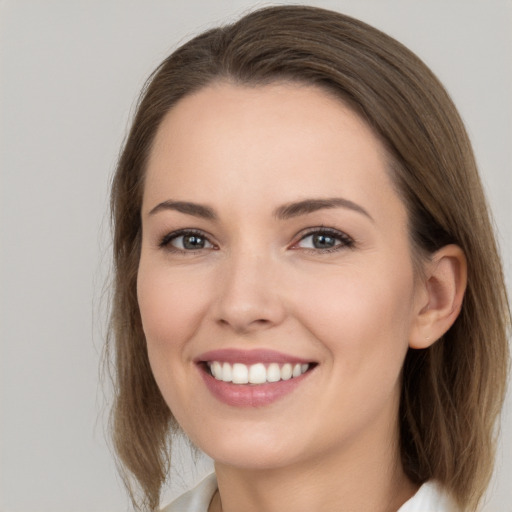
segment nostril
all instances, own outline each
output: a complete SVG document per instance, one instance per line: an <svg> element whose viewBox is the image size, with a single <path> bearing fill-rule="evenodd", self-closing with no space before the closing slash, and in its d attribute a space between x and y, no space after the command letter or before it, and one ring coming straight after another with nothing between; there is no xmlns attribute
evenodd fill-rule
<svg viewBox="0 0 512 512"><path fill-rule="evenodd" d="M218 321L219 324L224 327L230 327L238 331L249 331L254 328L270 326L272 324L271 320L263 318L259 319L251 320L246 322L226 319L224 318L219 318Z"/></svg>

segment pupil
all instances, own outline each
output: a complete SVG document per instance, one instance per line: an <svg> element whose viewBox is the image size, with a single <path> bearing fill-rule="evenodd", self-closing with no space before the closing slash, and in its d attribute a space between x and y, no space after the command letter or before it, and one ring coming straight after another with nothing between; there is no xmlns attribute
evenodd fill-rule
<svg viewBox="0 0 512 512"><path fill-rule="evenodd" d="M196 235L188 235L190 236L185 236L183 240L183 245L185 249L194 249L203 248L204 246L204 240L203 238Z"/></svg>
<svg viewBox="0 0 512 512"><path fill-rule="evenodd" d="M335 245L335 241L334 237L327 235L322 234L318 234L313 236L313 243L314 247L320 249L331 248Z"/></svg>

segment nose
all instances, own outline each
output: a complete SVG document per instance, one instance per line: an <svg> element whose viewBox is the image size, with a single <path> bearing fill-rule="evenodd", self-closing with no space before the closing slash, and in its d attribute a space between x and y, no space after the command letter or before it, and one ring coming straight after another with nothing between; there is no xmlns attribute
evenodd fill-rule
<svg viewBox="0 0 512 512"><path fill-rule="evenodd" d="M269 257L256 254L245 253L226 259L224 271L220 278L219 288L215 308L215 318L217 323L225 328L229 328L237 333L242 334L266 329L280 324L285 318L286 310L282 294L283 290L280 284L278 264Z"/></svg>

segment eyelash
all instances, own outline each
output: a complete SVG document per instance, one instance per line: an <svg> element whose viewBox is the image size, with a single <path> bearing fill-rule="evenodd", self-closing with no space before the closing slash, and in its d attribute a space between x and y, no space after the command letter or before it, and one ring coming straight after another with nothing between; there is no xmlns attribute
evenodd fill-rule
<svg viewBox="0 0 512 512"><path fill-rule="evenodd" d="M190 250L182 249L173 246L171 242L181 237L190 236L196 236L203 239L214 247L216 246L209 240L209 236L203 232L199 230L189 229L182 229L170 233L164 236L158 244L160 248L163 248L171 252L180 253L192 253L200 252L202 248L194 250Z"/></svg>
<svg viewBox="0 0 512 512"><path fill-rule="evenodd" d="M292 248L296 247L301 242L313 235L326 235L335 239L335 240L340 242L333 247L324 249L310 248L298 248L295 250L302 250L307 252L316 254L321 253L330 253L345 249L349 249L354 247L355 243L354 239L337 229L324 227L314 227L316 228L311 228L302 233L298 241L293 244Z"/></svg>
<svg viewBox="0 0 512 512"><path fill-rule="evenodd" d="M290 249L297 250L302 250L309 253L316 254L322 254L336 252L340 250L354 247L355 241L348 235L336 229L324 227L315 227L302 232L298 241L293 243ZM196 236L203 239L212 246L206 249L215 250L218 248L209 240L209 236L202 231L193 229L182 229L177 231L172 232L165 235L158 244L160 248L165 249L171 252L183 254L193 254L203 250L206 248L192 249L182 249L173 246L171 242L181 237L190 236ZM313 235L326 235L333 238L340 243L330 248L321 249L315 248L305 248L297 247L301 242Z"/></svg>

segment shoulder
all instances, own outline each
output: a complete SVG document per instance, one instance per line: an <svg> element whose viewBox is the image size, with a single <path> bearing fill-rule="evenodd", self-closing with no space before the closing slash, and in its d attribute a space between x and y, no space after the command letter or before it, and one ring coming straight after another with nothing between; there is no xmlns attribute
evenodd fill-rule
<svg viewBox="0 0 512 512"><path fill-rule="evenodd" d="M162 509L161 512L207 512L211 500L217 488L217 481L214 473L212 473L203 480L195 487L182 495L174 501Z"/></svg>
<svg viewBox="0 0 512 512"><path fill-rule="evenodd" d="M438 483L434 481L428 481L422 485L415 495L402 506L398 512L462 512L450 494Z"/></svg>

